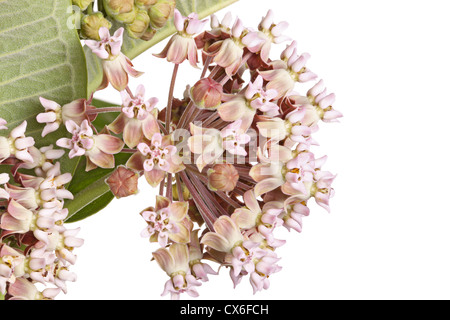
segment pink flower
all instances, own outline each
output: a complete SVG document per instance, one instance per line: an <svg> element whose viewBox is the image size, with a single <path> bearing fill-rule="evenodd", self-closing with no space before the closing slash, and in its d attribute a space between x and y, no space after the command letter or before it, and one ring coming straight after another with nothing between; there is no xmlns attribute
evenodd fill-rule
<svg viewBox="0 0 450 320"><path fill-rule="evenodd" d="M302 200L295 197L290 197L285 202L285 213L282 217L283 221L283 225L286 229L290 230L291 228L298 232L302 232L303 225L302 221L303 217L309 216L310 212L309 208L306 206L306 202L302 201Z"/></svg>
<svg viewBox="0 0 450 320"><path fill-rule="evenodd" d="M290 195L294 195L299 193L306 194L308 193L305 183L312 182L314 173L313 163L314 159L312 153L300 153L297 157L290 161L286 165L287 172L285 176L286 183L282 187L283 193Z"/></svg>
<svg viewBox="0 0 450 320"><path fill-rule="evenodd" d="M246 156L247 153L242 145L248 144L251 139L249 135L245 133L241 128L242 124L242 120L239 120L233 123L232 123L226 127L221 131L221 135L223 140L223 145L224 149L231 153L235 155Z"/></svg>
<svg viewBox="0 0 450 320"><path fill-rule="evenodd" d="M213 128L205 128L199 127L191 123L190 128L192 136L188 138L188 145L191 152L195 154L199 155L195 160L197 167L200 172L203 171L204 167L215 162L215 161L221 157L224 151L224 142L221 131Z"/></svg>
<svg viewBox="0 0 450 320"><path fill-rule="evenodd" d="M117 134L123 133L124 140L128 147L135 148L144 137L150 140L154 134L161 132L156 118L157 109L154 108L158 102L157 98L144 99L145 93L145 87L142 85L138 85L136 96L132 98L126 91L121 91L122 99L122 111L115 121L107 126L111 131Z"/></svg>
<svg viewBox="0 0 450 320"><path fill-rule="evenodd" d="M139 150L131 156L126 165L129 168L139 171L143 171L147 181L151 186L156 187L164 178L167 172L173 174L183 170L185 168L177 152L177 148L172 143L170 135L163 137L159 132L153 135L150 143L140 143L137 148Z"/></svg>
<svg viewBox="0 0 450 320"><path fill-rule="evenodd" d="M17 277L22 277L25 273L25 258L22 254L10 247L5 244L1 243L0 246L0 293L4 295L6 294L6 284L9 283L11 284L15 282Z"/></svg>
<svg viewBox="0 0 450 320"><path fill-rule="evenodd" d="M208 264L200 262L203 258L203 246L199 243L198 232L201 230L194 230L191 234L191 241L189 245L189 263L192 275L193 275L199 280L203 282L208 282L208 274L217 275L218 273L211 268Z"/></svg>
<svg viewBox="0 0 450 320"><path fill-rule="evenodd" d="M5 119L1 118L0 119L0 130L7 130L8 128L6 127L7 121Z"/></svg>
<svg viewBox="0 0 450 320"><path fill-rule="evenodd" d="M218 109L219 114L222 120L227 121L236 121L240 119L242 122L242 126L244 129L248 129L252 123L257 110L266 113L270 116L274 116L279 114L279 108L276 103L271 101L277 96L277 92L274 90L265 90L263 87L263 78L259 75L252 84L251 81L244 92L233 96L229 96L227 101L222 104Z"/></svg>
<svg viewBox="0 0 450 320"><path fill-rule="evenodd" d="M42 105L45 109L45 112L38 114L36 118L37 122L46 124L42 132L42 138L48 134L57 130L61 124L69 120L72 120L79 125L83 122L82 121L88 117L85 110L94 109L96 108L92 106L87 106L87 101L83 99L76 100L72 102L61 107L59 104L53 101L40 97L40 101ZM95 116L89 116L90 120L93 121L95 118Z"/></svg>
<svg viewBox="0 0 450 320"><path fill-rule="evenodd" d="M69 158L72 158L85 155L87 160L86 170L88 171L97 167L106 168L114 168L114 156L112 155L119 153L125 144L119 138L106 134L94 135L92 129L87 120L84 120L79 127L74 121L70 120L65 123L67 129L72 135L72 139L64 138L59 139L56 143L59 147L70 149Z"/></svg>
<svg viewBox="0 0 450 320"><path fill-rule="evenodd" d="M188 202L173 202L172 204L168 198L157 196L156 207L143 211L141 214L148 225L141 233L142 237L150 238L150 242L158 242L161 247L166 247L169 240L179 243L189 243L190 239L190 232L184 223L187 216L188 208Z"/></svg>
<svg viewBox="0 0 450 320"><path fill-rule="evenodd" d="M162 248L153 253L154 258L158 264L167 274L170 278L166 283L162 296L166 295L170 293L172 299L177 300L180 298L180 294L185 293L192 297L199 297L195 287L202 284L190 273L189 262L189 251L187 245L183 244L173 243L168 249Z"/></svg>
<svg viewBox="0 0 450 320"><path fill-rule="evenodd" d="M174 11L174 25L178 32L170 39L163 51L159 54L155 54L156 57L163 58L167 58L168 61L176 64L180 64L187 59L193 67L197 67L198 58L197 47L195 40L193 37L195 34L200 33L207 21L205 20L199 21L197 13L192 13L187 17L182 16L176 8Z"/></svg>
<svg viewBox="0 0 450 320"><path fill-rule="evenodd" d="M27 280L22 278L18 278L14 283L10 285L8 292L12 297L10 300L52 300L60 293L61 289L57 288L48 288L41 292L39 291L33 283Z"/></svg>
<svg viewBox="0 0 450 320"><path fill-rule="evenodd" d="M297 55L295 46L296 42L293 49L293 45L288 46L281 56L283 60L279 60L268 63L272 68L272 70L262 71L259 72L267 82L268 80L267 89L273 89L277 91L277 95L274 99L278 99L284 97L293 91L296 82L303 83L315 79L317 76L308 69L306 68L306 64L310 57L306 52L299 56ZM289 57L285 56L290 53Z"/></svg>
<svg viewBox="0 0 450 320"><path fill-rule="evenodd" d="M244 199L246 207L236 209L231 217L241 229L246 230L254 228L267 240L270 245L275 240L272 233L275 228L282 225L283 223L279 217L284 211L282 202L271 202L265 203L262 209L261 209L257 199L253 190L249 190L244 195Z"/></svg>
<svg viewBox="0 0 450 320"><path fill-rule="evenodd" d="M315 175L315 181L316 181L311 193L314 197L317 204L325 209L329 212L330 210L329 206L329 202L330 198L334 196L334 189L330 186L336 177L336 176L329 172L323 171L318 171Z"/></svg>
<svg viewBox="0 0 450 320"><path fill-rule="evenodd" d="M214 223L214 232L209 232L204 235L201 240L201 243L207 245L213 249L221 252L230 253L233 248L243 242L244 239L238 226L230 217L226 216L220 216Z"/></svg>
<svg viewBox="0 0 450 320"><path fill-rule="evenodd" d="M269 61L269 56L272 44L273 43L278 44L289 40L290 38L281 34L288 28L288 23L284 21L277 24L273 24L273 11L269 10L266 16L262 20L258 27L259 31L258 36L265 41L263 41L250 51L255 52L260 52L261 59L265 62Z"/></svg>
<svg viewBox="0 0 450 320"><path fill-rule="evenodd" d="M49 145L38 149L34 147L29 147L29 152L33 159L33 163L25 163L21 165L21 168L28 169L35 169L36 176L45 176L47 171L53 167L53 161L59 159L64 155L65 151L60 149L53 149L53 145Z"/></svg>
<svg viewBox="0 0 450 320"><path fill-rule="evenodd" d="M213 56L216 63L225 69L226 74L230 77L237 73L242 64L244 51L244 48L248 48L252 52L252 50L256 50L257 45L263 42L263 39L260 39L257 32L250 31L245 28L241 20L237 18L230 32L231 37L224 40L218 41L211 45L207 50L206 54Z"/></svg>
<svg viewBox="0 0 450 320"><path fill-rule="evenodd" d="M25 133L27 126L27 121L24 121L10 132L9 137L0 137L0 163L11 156L15 156L19 160L30 163L34 161L29 151L30 147L34 146L35 140L31 137L26 137Z"/></svg>
<svg viewBox="0 0 450 320"><path fill-rule="evenodd" d="M131 62L121 51L123 40L123 36L124 28L119 28L111 38L108 28L102 26L99 30L100 41L90 40L86 40L86 45L101 59L104 73L104 77L102 86L103 88L107 86L109 82L117 91L122 91L128 86L128 74L136 78L142 75L143 73L135 70Z"/></svg>

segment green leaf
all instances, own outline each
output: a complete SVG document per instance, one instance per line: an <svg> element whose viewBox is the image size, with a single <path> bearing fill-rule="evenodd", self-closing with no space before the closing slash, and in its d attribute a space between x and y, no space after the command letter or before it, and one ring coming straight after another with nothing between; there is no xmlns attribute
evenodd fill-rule
<svg viewBox="0 0 450 320"><path fill-rule="evenodd" d="M131 38L125 33L122 52L131 59L133 59L158 43L175 33L176 30L171 20L167 25L158 31L153 39L149 41L137 40ZM230 5L239 0L176 0L176 8L185 16L193 12L197 13L201 19L206 17L221 9ZM85 47L89 77L89 92L94 92L98 88L102 81L103 72L100 59L95 56L91 51L91 50Z"/></svg>
<svg viewBox="0 0 450 320"><path fill-rule="evenodd" d="M62 131L49 135L43 140L40 135L43 125L36 123L35 116L44 110L38 101L39 95L51 100L58 101L61 105L87 96L87 74L85 57L76 30L68 27L70 15L67 11L72 5L70 0L48 0L44 1L26 0L2 0L0 6L0 116L8 121L8 127L12 129L26 119L28 123L27 134L35 137L38 142L38 146L47 144L62 136Z"/></svg>

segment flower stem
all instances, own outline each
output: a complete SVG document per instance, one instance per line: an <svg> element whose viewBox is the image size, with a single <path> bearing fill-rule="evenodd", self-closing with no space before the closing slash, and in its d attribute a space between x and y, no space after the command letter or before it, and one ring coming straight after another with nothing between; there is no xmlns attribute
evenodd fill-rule
<svg viewBox="0 0 450 320"><path fill-rule="evenodd" d="M173 178L172 174L168 173L167 180L166 198L167 198L172 202L173 200L172 180Z"/></svg>
<svg viewBox="0 0 450 320"><path fill-rule="evenodd" d="M180 171L180 176L186 186L190 192L199 211L208 228L210 231L214 231L214 226L215 217L211 215L209 209L201 197L198 191L192 183L188 176L183 170L181 173Z"/></svg>
<svg viewBox="0 0 450 320"><path fill-rule="evenodd" d="M179 174L177 174L175 175L176 179L176 183L178 196L178 201L184 201L184 197L182 188L182 184L181 179Z"/></svg>
<svg viewBox="0 0 450 320"><path fill-rule="evenodd" d="M104 108L98 108L90 110L88 110L84 113L87 115L93 115L103 113L117 112L121 112L122 108L120 107L108 107Z"/></svg>
<svg viewBox="0 0 450 320"><path fill-rule="evenodd" d="M210 64L212 60L212 57L210 56L208 56L205 62L205 63L200 79L203 79L205 76Z"/></svg>
<svg viewBox="0 0 450 320"><path fill-rule="evenodd" d="M172 113L173 100L173 96L177 74L178 72L179 64L175 64L174 68L170 87L169 91L168 104L166 110L166 114L165 121L166 129L170 134L170 125Z"/></svg>

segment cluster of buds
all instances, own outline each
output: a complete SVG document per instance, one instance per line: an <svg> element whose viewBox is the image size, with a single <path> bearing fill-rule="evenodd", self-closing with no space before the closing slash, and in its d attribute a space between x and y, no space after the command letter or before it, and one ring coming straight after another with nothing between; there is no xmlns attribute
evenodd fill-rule
<svg viewBox="0 0 450 320"><path fill-rule="evenodd" d="M60 165L56 160L63 156L64 151L55 149L51 146L44 146L38 150L33 139L25 136L27 123L24 122L16 128L12 129L8 137L1 137L2 157L0 161L2 167L12 166L11 176L7 173L0 174L0 294L7 299L16 300L31 300L54 299L61 291L67 293L67 281L72 282L76 280L76 275L68 270L76 261L76 257L72 251L83 244L83 240L76 237L79 230L68 230L63 223L70 213L64 207L64 199L73 199L73 195L64 187L73 179L70 173L61 174ZM0 130L6 129L6 121L0 119ZM23 174L21 169L34 170L35 174ZM42 291L38 290L39 284L47 287Z"/></svg>
<svg viewBox="0 0 450 320"><path fill-rule="evenodd" d="M73 4L79 7L82 12L80 35L85 39L100 41L99 32L100 28L104 28L111 29L113 21L123 24L130 37L147 41L152 39L158 30L165 26L173 14L175 7L175 0L98 0L99 11L94 12L92 7L94 0L72 0Z"/></svg>
<svg viewBox="0 0 450 320"><path fill-rule="evenodd" d="M309 54L298 54L296 41L289 43L279 59L271 60L270 53L272 46L290 40L283 33L287 27L287 22L275 23L272 10L263 18L257 29L246 28L239 18L234 21L229 13L220 22L215 16L211 16L211 30L203 31L208 20L199 20L195 12L185 17L175 8L174 23L177 31L157 57L166 59L174 65L167 106L158 111L156 98L147 99L145 87L141 84L134 95L128 86L128 74L139 76L121 51L123 28L118 29L112 37L106 27L100 27L98 41L90 40L85 42L104 63L106 86L109 82L122 96L122 106L96 109L85 107L82 111L84 118L74 116L79 111L42 100L47 113L38 117L53 130L62 122L73 137L58 140L57 145L70 150L69 157L87 157L87 169L114 167L114 154L120 152L131 153L127 164L118 168L107 181L114 194L122 198L136 193L138 177L142 175L151 186L160 187L155 206L142 210L141 215L147 225L141 234L160 247L153 253L154 259L169 277L163 293L177 299L183 293L198 297L197 288L218 272L202 261L207 259L229 269L235 287L246 276L255 293L269 288L269 277L281 270L276 249L286 243L276 237L276 230L282 227L302 232L302 218L309 215L309 200L313 198L319 206L329 210L329 201L335 192L331 185L336 176L322 169L327 156L317 158L311 151L311 146L318 144L312 137L321 122L334 122L343 115L333 108L335 96L327 93L323 80L314 83L304 96L295 91L296 84L316 80L317 76L306 67ZM187 61L196 69L202 57L203 70L199 81L187 89L181 99L174 99L174 91L179 65ZM167 1L105 1L111 15L125 19L134 6L147 10ZM117 118L98 133L91 122L97 113L121 112Z"/></svg>

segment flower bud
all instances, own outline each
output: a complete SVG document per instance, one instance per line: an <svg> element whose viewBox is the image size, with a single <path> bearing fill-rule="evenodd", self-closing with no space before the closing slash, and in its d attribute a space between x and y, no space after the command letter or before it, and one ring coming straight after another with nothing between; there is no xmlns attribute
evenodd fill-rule
<svg viewBox="0 0 450 320"><path fill-rule="evenodd" d="M150 41L155 35L157 31L151 27L149 27L140 38L142 40L146 41Z"/></svg>
<svg viewBox="0 0 450 320"><path fill-rule="evenodd" d="M126 26L126 30L127 30L130 37L137 39L141 38L147 31L149 27L150 23L150 18L146 10L138 9L138 11L137 15L135 19L131 24L127 24Z"/></svg>
<svg viewBox="0 0 450 320"><path fill-rule="evenodd" d="M157 0L135 0L135 5L136 5L141 9L148 10L152 5L156 4Z"/></svg>
<svg viewBox="0 0 450 320"><path fill-rule="evenodd" d="M116 21L128 24L132 23L136 18L138 12L138 8L134 4L134 0L103 0L105 9L108 15L116 20Z"/></svg>
<svg viewBox="0 0 450 320"><path fill-rule="evenodd" d="M196 106L201 109L215 109L221 105L222 99L223 89L222 85L218 83L212 79L208 78L204 78L197 82L192 88L190 92L191 93L191 97Z"/></svg>
<svg viewBox="0 0 450 320"><path fill-rule="evenodd" d="M233 165L229 164L217 164L213 166L213 168L208 170L208 186L211 191L217 191L230 192L235 188L239 178L239 174Z"/></svg>
<svg viewBox="0 0 450 320"><path fill-rule="evenodd" d="M87 7L95 0L72 0L72 4L78 6L83 11L87 9Z"/></svg>
<svg viewBox="0 0 450 320"><path fill-rule="evenodd" d="M167 22L172 16L174 12L175 6L176 5L175 0L158 0L154 5L150 7L149 12L152 28L159 29L165 26Z"/></svg>
<svg viewBox="0 0 450 320"><path fill-rule="evenodd" d="M81 34L83 38L95 40L100 41L99 30L102 26L110 29L112 25L103 15L101 12L96 12L96 13L84 16L81 21Z"/></svg>
<svg viewBox="0 0 450 320"><path fill-rule="evenodd" d="M128 169L123 166L119 166L106 181L116 198L121 198L136 194L138 191L138 184L139 174L132 170Z"/></svg>

